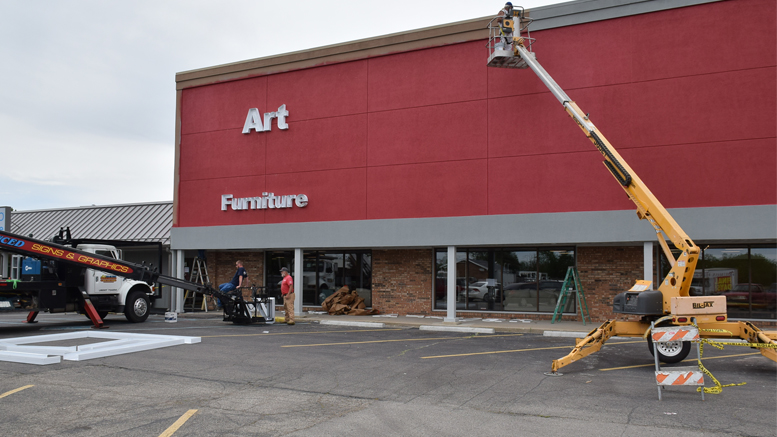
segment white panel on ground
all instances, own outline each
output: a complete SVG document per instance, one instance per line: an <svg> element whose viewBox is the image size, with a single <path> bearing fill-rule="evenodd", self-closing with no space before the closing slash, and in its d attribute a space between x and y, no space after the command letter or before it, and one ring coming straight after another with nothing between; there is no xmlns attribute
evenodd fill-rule
<svg viewBox="0 0 777 437"><path fill-rule="evenodd" d="M4 352L0 352L0 361L42 365L60 363L62 358L59 355L51 357L45 354L3 351Z"/></svg>
<svg viewBox="0 0 777 437"><path fill-rule="evenodd" d="M148 350L183 344L193 344L201 342L201 337L193 337L98 331L81 331L64 334L57 334L23 337L0 340L0 361L45 365L61 362L61 359L77 361L104 357ZM86 338L108 340L79 346L23 346L29 344L84 339Z"/></svg>

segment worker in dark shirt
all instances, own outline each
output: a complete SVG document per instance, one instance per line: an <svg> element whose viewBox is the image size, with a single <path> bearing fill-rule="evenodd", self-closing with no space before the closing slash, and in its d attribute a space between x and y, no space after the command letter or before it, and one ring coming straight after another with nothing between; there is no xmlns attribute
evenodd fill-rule
<svg viewBox="0 0 777 437"><path fill-rule="evenodd" d="M238 260L236 263L236 272L231 281L220 285L219 290L224 293L228 294L233 291L241 287L245 279L248 275L243 265L242 261ZM222 303L218 302L219 307L221 307Z"/></svg>

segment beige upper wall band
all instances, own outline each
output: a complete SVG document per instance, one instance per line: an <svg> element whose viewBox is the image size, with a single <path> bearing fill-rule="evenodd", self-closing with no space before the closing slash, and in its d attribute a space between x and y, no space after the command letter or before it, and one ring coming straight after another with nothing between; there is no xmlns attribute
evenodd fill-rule
<svg viewBox="0 0 777 437"><path fill-rule="evenodd" d="M308 68L320 65L339 63L396 53L465 42L488 39L488 23L492 17L477 19L350 42L284 54L177 73L176 78L177 90L221 82Z"/></svg>

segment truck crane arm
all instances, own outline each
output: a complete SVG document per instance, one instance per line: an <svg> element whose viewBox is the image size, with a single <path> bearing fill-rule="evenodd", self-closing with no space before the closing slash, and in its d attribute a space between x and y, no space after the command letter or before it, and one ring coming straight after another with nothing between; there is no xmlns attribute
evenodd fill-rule
<svg viewBox="0 0 777 437"><path fill-rule="evenodd" d="M65 245L21 236L0 230L0 250L44 260L51 260L78 268L88 268L151 284L158 283L201 293L209 294L215 291L208 285L198 284L172 277L161 275L152 265L138 264L81 250ZM54 241L66 242L61 236Z"/></svg>
<svg viewBox="0 0 777 437"><path fill-rule="evenodd" d="M92 269L150 284L157 283L216 297L223 302L230 302L230 305L225 305L225 320L241 323L251 323L255 318L250 314L260 307L259 302L244 302L241 295L230 293L224 293L208 284L199 284L173 277L160 274L153 266L134 263L81 250L67 245L70 240L68 231L68 238L63 237L62 233L51 242L25 237L0 230L0 250L42 260L54 261L78 269ZM88 315L97 327L102 326L102 321L89 301L88 296L84 295L84 305ZM266 294L258 297L266 301ZM263 317L270 311L263 310ZM255 296L257 287L253 287Z"/></svg>

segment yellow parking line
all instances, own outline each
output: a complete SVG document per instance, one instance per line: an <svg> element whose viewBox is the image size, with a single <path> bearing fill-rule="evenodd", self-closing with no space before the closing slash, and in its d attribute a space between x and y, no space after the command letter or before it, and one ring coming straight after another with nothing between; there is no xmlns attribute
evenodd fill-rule
<svg viewBox="0 0 777 437"><path fill-rule="evenodd" d="M261 336L286 335L320 334L335 333L371 332L394 331L405 329L403 328L383 328L379 329L359 330L328 331L322 331L304 332L300 331L294 332L272 333L246 334L229 334L221 335L199 336L202 338L232 337Z"/></svg>
<svg viewBox="0 0 777 437"><path fill-rule="evenodd" d="M482 352L472 353L458 354L446 355L434 356L420 357L423 359L457 357L479 355L497 354L506 353L522 352L531 351L545 350L562 349L571 349L571 346L558 346L556 347L532 348L526 349L510 350L496 351ZM614 345L634 343L641 343L641 340L636 342L617 342L611 343L608 345Z"/></svg>
<svg viewBox="0 0 777 437"><path fill-rule="evenodd" d="M28 385L21 387L7 392L0 395L0 398L3 398L10 395L21 391L34 386L35 385Z"/></svg>
<svg viewBox="0 0 777 437"><path fill-rule="evenodd" d="M606 371L628 369L632 368L647 367L653 367L656 365L653 363L649 364L644 364L629 366L617 367L613 368L599 369L601 371ZM715 359L736 357L745 356L756 355L760 355L760 353L757 352L753 353L749 353L729 355L710 357L701 359L704 361ZM691 359L687 359L682 361L682 363L691 362L697 362L696 357Z"/></svg>
<svg viewBox="0 0 777 437"><path fill-rule="evenodd" d="M172 435L176 431L190 418L199 410L196 409L190 409L183 415L172 425L162 433L159 437L168 437Z"/></svg>
<svg viewBox="0 0 777 437"><path fill-rule="evenodd" d="M535 348L526 349L510 350L496 351L482 352L472 353L456 354L435 356L431 356L421 357L423 359L442 358L455 357L470 356L479 355L496 354L507 353L520 352L541 350L562 349L569 349L569 346L559 346L557 347Z"/></svg>
<svg viewBox="0 0 777 437"><path fill-rule="evenodd" d="M507 334L505 335L482 336L470 335L472 336L455 337L424 338L406 339L400 339L378 340L369 341L349 342L328 343L320 344L285 345L280 347L303 347L326 346L342 345L363 344L376 343L397 342L420 341L445 340L456 339L485 338L490 338L500 336L519 336L524 334Z"/></svg>

